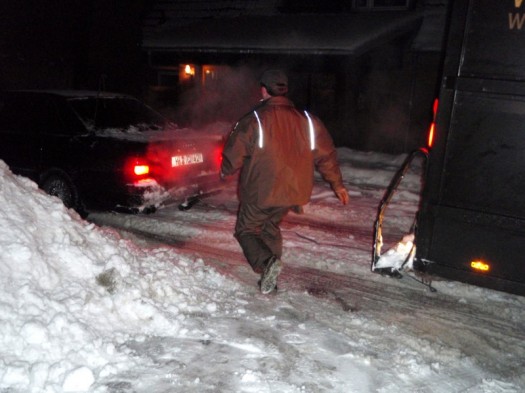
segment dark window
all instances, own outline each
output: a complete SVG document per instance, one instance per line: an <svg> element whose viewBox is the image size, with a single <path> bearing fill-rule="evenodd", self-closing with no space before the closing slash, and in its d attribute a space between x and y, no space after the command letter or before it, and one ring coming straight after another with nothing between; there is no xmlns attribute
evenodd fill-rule
<svg viewBox="0 0 525 393"><path fill-rule="evenodd" d="M33 125L42 133L58 134L60 135L69 133L63 123L58 113L55 105L49 97L45 96L36 96L31 99L31 105L33 105L30 117Z"/></svg>

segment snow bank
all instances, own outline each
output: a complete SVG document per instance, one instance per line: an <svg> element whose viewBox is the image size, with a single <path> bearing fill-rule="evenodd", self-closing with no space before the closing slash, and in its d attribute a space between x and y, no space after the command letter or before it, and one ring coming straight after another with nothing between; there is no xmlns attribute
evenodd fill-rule
<svg viewBox="0 0 525 393"><path fill-rule="evenodd" d="M181 257L168 248L140 249L118 236L117 232L101 229L80 219L76 213L66 210L60 200L47 196L32 182L26 178L13 175L4 163L0 161L0 247L0 332L0 389L9 388L21 392L68 392L87 391L96 379L119 371L133 362L133 354L115 350L118 345L133 336L191 334L186 326L184 312L197 309L203 313L214 312L220 305L220 288L225 287L225 279L205 266L202 261ZM227 282L227 288L236 287L232 282Z"/></svg>

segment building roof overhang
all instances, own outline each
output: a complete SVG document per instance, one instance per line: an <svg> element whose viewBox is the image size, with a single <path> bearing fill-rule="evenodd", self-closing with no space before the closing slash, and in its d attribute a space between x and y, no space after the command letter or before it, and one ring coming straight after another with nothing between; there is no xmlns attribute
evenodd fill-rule
<svg viewBox="0 0 525 393"><path fill-rule="evenodd" d="M152 52L240 53L273 54L359 55L406 34L416 33L421 25L423 14L417 11L400 12L360 13L332 15L284 15L246 16L231 18L204 19L187 25L180 25L169 30L157 32L144 37L142 47L145 51Z"/></svg>

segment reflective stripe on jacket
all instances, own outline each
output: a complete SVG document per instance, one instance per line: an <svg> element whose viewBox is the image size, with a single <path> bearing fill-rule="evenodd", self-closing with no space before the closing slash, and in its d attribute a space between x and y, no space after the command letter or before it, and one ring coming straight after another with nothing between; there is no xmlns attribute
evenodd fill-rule
<svg viewBox="0 0 525 393"><path fill-rule="evenodd" d="M322 122L307 112L303 113L295 109L292 102L285 97L270 97L239 121L230 135L223 152L222 171L225 175L231 175L240 169L240 195L241 201L263 207L303 205L309 202L313 186L314 168L318 170L326 181L335 189L343 187L342 179L337 160L336 152L331 138Z"/></svg>
<svg viewBox="0 0 525 393"><path fill-rule="evenodd" d="M310 150L314 151L315 147L315 129L310 115L305 109L304 113L308 120L308 126L310 142ZM259 128L259 136L258 141L259 139L258 145L259 149L264 147L264 129L261 122L258 114L256 110L253 111L253 112L257 120Z"/></svg>

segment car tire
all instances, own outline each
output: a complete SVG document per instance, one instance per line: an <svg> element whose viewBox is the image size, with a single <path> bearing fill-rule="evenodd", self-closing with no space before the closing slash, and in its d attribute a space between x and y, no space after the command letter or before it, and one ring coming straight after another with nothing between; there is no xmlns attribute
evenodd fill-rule
<svg viewBox="0 0 525 393"><path fill-rule="evenodd" d="M86 216L85 211L79 197L77 189L68 175L60 171L52 171L43 177L41 184L41 189L48 194L59 198L67 208L71 208L78 212L80 216L84 218Z"/></svg>

